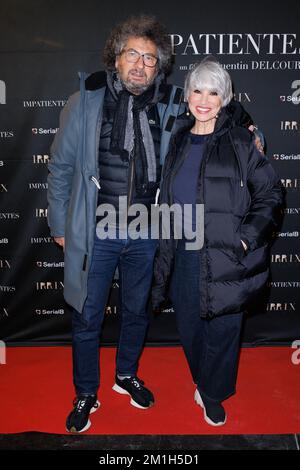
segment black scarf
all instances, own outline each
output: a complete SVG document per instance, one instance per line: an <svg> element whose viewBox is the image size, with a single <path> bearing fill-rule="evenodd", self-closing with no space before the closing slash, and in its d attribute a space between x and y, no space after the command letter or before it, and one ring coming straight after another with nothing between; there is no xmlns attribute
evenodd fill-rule
<svg viewBox="0 0 300 470"><path fill-rule="evenodd" d="M111 135L110 152L114 155L120 155L123 161L129 161L131 157L135 159L135 185L137 194L142 195L146 193L153 185L156 185L156 160L153 143L145 148L143 136L143 132L149 135L151 133L148 122L142 112L146 113L151 104L155 104L158 100L158 88L161 81L162 77L158 80L143 93L139 95L133 95L124 87L118 92L118 85L120 88L120 82L116 87L116 75L108 75L108 85L117 102L112 131ZM132 103L132 136L129 132L129 137L131 148L131 153L126 148L125 139L128 132L127 123L130 103ZM149 180L149 162L151 162L152 171L150 174L152 175L151 180ZM141 122L144 126L144 129L141 128Z"/></svg>

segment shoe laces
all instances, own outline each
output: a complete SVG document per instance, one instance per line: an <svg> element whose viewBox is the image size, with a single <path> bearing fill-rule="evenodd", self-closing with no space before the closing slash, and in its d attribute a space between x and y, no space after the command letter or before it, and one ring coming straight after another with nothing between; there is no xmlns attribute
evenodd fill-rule
<svg viewBox="0 0 300 470"><path fill-rule="evenodd" d="M73 402L74 406L76 407L76 411L79 413L81 413L85 406L87 401L88 397L84 397L86 398L75 398ZM98 408L99 404L98 406L97 399L93 405L94 408Z"/></svg>

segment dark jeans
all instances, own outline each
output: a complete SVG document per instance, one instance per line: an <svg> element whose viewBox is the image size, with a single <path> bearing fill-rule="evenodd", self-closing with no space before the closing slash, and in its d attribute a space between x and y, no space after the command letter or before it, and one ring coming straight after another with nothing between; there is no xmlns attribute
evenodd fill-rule
<svg viewBox="0 0 300 470"><path fill-rule="evenodd" d="M147 302L153 275L153 262L158 240L107 239L101 241L96 235L88 281L88 291L83 313L74 312L72 323L73 357L73 379L77 394L95 394L99 388L100 382L99 351L99 337L104 316L104 312L116 267L119 267L121 296L121 324L116 363L116 372L121 375L135 375L138 367L138 362L143 346L149 321L147 310Z"/></svg>
<svg viewBox="0 0 300 470"><path fill-rule="evenodd" d="M174 273L172 282L171 295L176 315L177 325L181 341L191 372L194 382L203 396L218 401L222 401L235 392L235 388L241 329L243 313L223 315L212 319L207 319L200 317L199 283L199 272L201 251L185 251L183 239L179 244L176 252Z"/></svg>

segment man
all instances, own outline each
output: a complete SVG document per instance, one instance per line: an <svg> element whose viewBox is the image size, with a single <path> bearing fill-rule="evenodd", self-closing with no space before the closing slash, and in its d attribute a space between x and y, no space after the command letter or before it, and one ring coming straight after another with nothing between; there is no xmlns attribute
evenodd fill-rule
<svg viewBox="0 0 300 470"><path fill-rule="evenodd" d="M143 346L148 325L147 302L152 279L154 257L158 241L150 238L131 239L125 227L126 237L120 235L124 227L120 225L119 198L127 197L127 208L136 203L142 203L147 209L154 203L160 181L161 167L168 148L170 138L180 124L187 119L181 101L181 89L165 84L164 75L169 72L171 61L171 50L170 39L165 30L154 18L146 16L131 17L115 28L107 41L104 51L105 72L98 72L88 77L81 75L81 91L71 96L61 115L60 128L52 145L48 182L48 222L55 241L64 248L65 261L64 282L64 298L74 309L72 316L73 374L76 395L74 408L67 418L66 427L69 432L83 432L91 426L89 415L99 407L97 396L100 380L99 375L99 338L106 304L115 269L119 267L121 299L121 325L116 364L116 376L113 391L130 396L132 405L141 409L147 409L154 404L153 394L137 376L138 362ZM97 237L96 223L102 224L104 217L101 207L114 207L118 216L115 226L117 237Z"/></svg>

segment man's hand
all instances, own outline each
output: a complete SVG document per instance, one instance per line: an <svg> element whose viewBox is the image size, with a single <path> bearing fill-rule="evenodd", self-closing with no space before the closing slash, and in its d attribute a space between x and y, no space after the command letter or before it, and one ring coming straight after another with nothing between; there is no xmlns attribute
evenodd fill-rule
<svg viewBox="0 0 300 470"><path fill-rule="evenodd" d="M260 139L259 136L257 136L255 137L255 141L254 141L256 146L258 150L261 154L264 154L264 149Z"/></svg>
<svg viewBox="0 0 300 470"><path fill-rule="evenodd" d="M64 251L65 243L65 238L63 237L54 237L54 241L63 248Z"/></svg>
<svg viewBox="0 0 300 470"><path fill-rule="evenodd" d="M255 138L254 142L259 152L264 155L264 146L262 141L261 138L263 139L263 135L262 135L261 131L259 131L255 125L251 124L248 128L252 133L254 133Z"/></svg>

